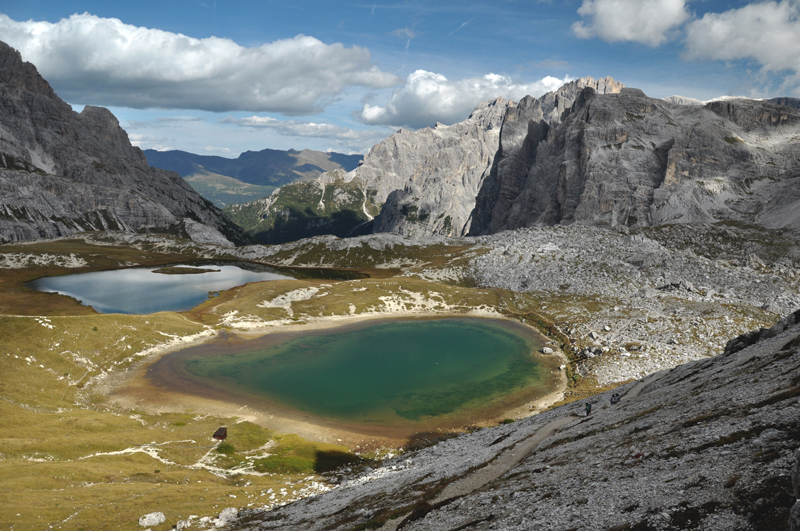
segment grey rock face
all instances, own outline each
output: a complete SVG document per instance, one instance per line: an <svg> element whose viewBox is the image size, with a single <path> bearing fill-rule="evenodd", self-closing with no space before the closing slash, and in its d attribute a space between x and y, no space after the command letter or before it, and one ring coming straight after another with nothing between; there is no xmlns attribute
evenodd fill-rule
<svg viewBox="0 0 800 531"><path fill-rule="evenodd" d="M527 120L527 128L513 123L510 144L497 159L497 171L484 183L477 200L470 234L486 234L527 226L579 223L607 225L648 226L676 223L729 221L753 223L772 228L800 226L800 191L795 182L800 170L800 110L766 101L742 100L713 101L703 106L687 105L649 98L637 89L624 89L618 94L598 94L591 88L585 88L558 126L547 128L533 116Z"/></svg>
<svg viewBox="0 0 800 531"><path fill-rule="evenodd" d="M495 166L491 169L489 177L485 180L477 197L470 234L479 234L495 232L497 223L492 221L495 212L501 218L526 186L528 169L536 163L538 146L548 138L551 128L559 124L563 115L571 109L577 98L581 97L583 90L588 88L601 93L617 93L625 86L609 78L597 80L587 77L565 85L553 93L549 93L538 99L527 97L522 99L517 106L509 109L503 119L500 144Z"/></svg>
<svg viewBox="0 0 800 531"><path fill-rule="evenodd" d="M795 468L792 477L792 482L794 489L794 494L796 499L800 500L800 450L799 448L795 454Z"/></svg>
<svg viewBox="0 0 800 531"><path fill-rule="evenodd" d="M77 232L103 230L168 232L186 237L193 235L201 241L227 241L239 244L250 241L249 237L208 201L202 198L175 173L150 168L141 150L133 146L113 115L107 109L88 106L79 114L57 96L33 65L23 62L19 53L4 43L0 43L0 243L58 237ZM187 230L187 225L200 224L208 228Z"/></svg>
<svg viewBox="0 0 800 531"><path fill-rule="evenodd" d="M795 454L795 466L792 477L792 482L794 489L794 495L797 501L796 501L791 510L789 521L789 531L800 531L800 448Z"/></svg>
<svg viewBox="0 0 800 531"><path fill-rule="evenodd" d="M470 229L476 197L487 179L496 172L495 158L503 143L506 153L517 152L527 133L529 120L542 121L545 125L541 135L547 135L547 124L557 124L584 88L589 87L600 93L617 92L624 86L610 78L596 80L586 77L567 84L537 99L526 97L517 104L500 99L480 103L466 121L449 126L438 124L434 127L414 131L400 130L372 148L359 167L343 176L347 187L361 189L366 201L355 210L351 229L355 229L362 221L362 212L372 219L371 209L378 210L371 230L376 233L390 232L413 237L465 235ZM261 217L269 217L283 195L296 196L301 184L291 184L274 193L277 197L270 199ZM321 188L342 177L338 174L322 174L317 180ZM302 204L313 210L317 203ZM307 231L309 236L320 232Z"/></svg>
<svg viewBox="0 0 800 531"><path fill-rule="evenodd" d="M377 191L376 202L386 201L375 223L374 232L393 232L410 236L446 235L457 236L469 232L476 199L486 180L496 173L495 158L498 152L524 158L525 154L517 154L531 121L543 121L543 125L534 128L533 136L547 134L547 124L559 123L562 114L572 106L574 99L585 86L602 93L619 91L623 85L610 78L596 80L587 77L567 84L539 98L525 97L517 104L497 100L479 105L468 120L449 127L439 125L435 128L395 135L374 147L365 159L364 164L352 173L367 182L367 186ZM387 166L394 168L391 173L386 171Z"/></svg>
<svg viewBox="0 0 800 531"><path fill-rule="evenodd" d="M449 126L441 124L413 132L402 130L373 147L364 159L364 164L347 176L361 180L368 190L374 190L374 203L384 205L375 221L374 232L393 232L407 236L448 235L461 235L474 205L474 199L493 162L499 139L499 125L508 105L505 100L500 99L478 105L468 120Z"/></svg>

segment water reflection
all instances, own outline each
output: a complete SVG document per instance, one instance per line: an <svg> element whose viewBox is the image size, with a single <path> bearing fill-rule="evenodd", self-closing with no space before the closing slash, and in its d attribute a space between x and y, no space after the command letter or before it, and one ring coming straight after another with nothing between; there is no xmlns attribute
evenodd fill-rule
<svg viewBox="0 0 800 531"><path fill-rule="evenodd" d="M212 272L189 274L168 274L154 273L159 267L134 268L76 274L38 279L26 285L30 288L70 296L102 313L144 314L162 311L183 311L193 308L207 299L210 292L225 290L251 282L292 278L270 270L250 271L231 265L210 265L198 266L180 265L187 268L219 270Z"/></svg>

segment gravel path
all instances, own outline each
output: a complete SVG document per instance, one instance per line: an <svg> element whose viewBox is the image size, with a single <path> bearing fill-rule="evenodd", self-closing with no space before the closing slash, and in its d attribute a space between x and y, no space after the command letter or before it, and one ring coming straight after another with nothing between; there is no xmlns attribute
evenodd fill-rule
<svg viewBox="0 0 800 531"><path fill-rule="evenodd" d="M434 500L434 504L453 498L463 496L472 492L499 478L515 466L531 453L541 441L549 437L558 429L574 421L577 418L571 415L547 423L543 427L530 437L521 441L501 454L496 459L486 466L463 478L447 486Z"/></svg>

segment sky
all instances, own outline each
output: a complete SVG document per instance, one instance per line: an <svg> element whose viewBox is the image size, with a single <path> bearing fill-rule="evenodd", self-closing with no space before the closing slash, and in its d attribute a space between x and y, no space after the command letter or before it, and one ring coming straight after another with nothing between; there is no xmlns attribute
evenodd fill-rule
<svg viewBox="0 0 800 531"><path fill-rule="evenodd" d="M86 104L109 107L134 143L143 149L178 149L201 154L235 157L247 150L304 148L345 153L362 153L399 128L414 129L465 120L478 102L499 97L517 100L528 94L536 97L582 76L612 77L653 97L680 95L704 100L724 95L800 97L800 0L754 2L705 0L512 0L363 2L294 0L175 0L120 2L85 0L0 0L0 39L19 50L24 60L33 63L63 99L79 112Z"/></svg>

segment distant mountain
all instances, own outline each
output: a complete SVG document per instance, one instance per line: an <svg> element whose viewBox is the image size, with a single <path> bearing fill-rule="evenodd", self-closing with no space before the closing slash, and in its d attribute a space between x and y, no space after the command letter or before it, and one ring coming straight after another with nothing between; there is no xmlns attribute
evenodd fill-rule
<svg viewBox="0 0 800 531"><path fill-rule="evenodd" d="M20 52L0 41L0 243L53 238L86 231L160 232L174 234L197 241L227 245L249 243L252 239L210 202L199 195L176 173L150 167L141 150L131 145L127 135L111 112L104 108L88 106L79 114L56 95L52 88L40 75L34 65L22 61Z"/></svg>
<svg viewBox="0 0 800 531"><path fill-rule="evenodd" d="M347 155L330 152L265 149L257 152L248 151L233 159L216 156L199 155L179 150L167 151L144 150L150 164L156 167L177 172L202 195L220 207L254 200L268 195L278 187L297 181L314 179L325 172L339 170L350 171L356 168L362 159L362 155Z"/></svg>
<svg viewBox="0 0 800 531"><path fill-rule="evenodd" d="M343 181L343 171L336 171L325 174L316 180L297 182L282 188L277 192L267 197L242 204L229 205L223 209L229 217L258 241L265 244L280 244L314 236L331 234L342 238L372 233L373 219L380 211L374 202L374 192L365 189L359 180Z"/></svg>

